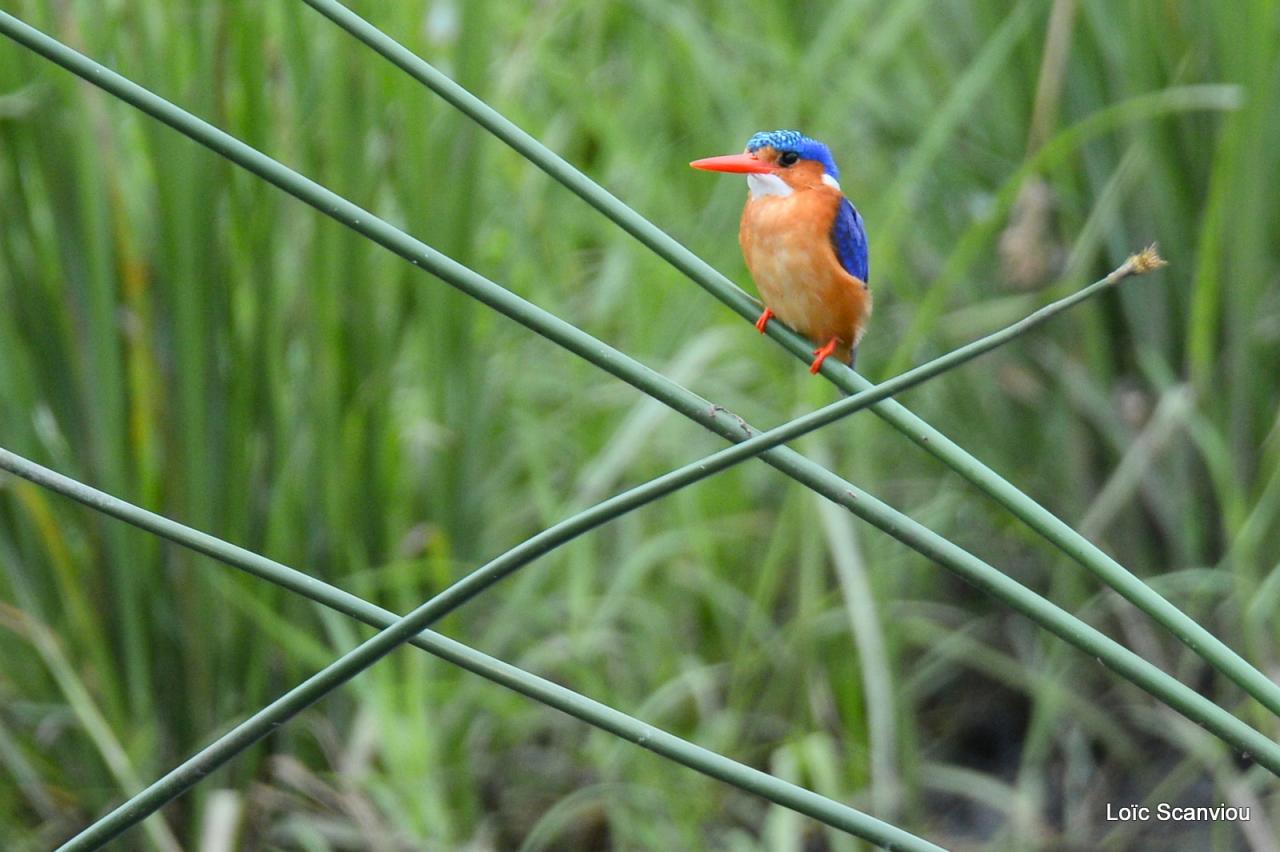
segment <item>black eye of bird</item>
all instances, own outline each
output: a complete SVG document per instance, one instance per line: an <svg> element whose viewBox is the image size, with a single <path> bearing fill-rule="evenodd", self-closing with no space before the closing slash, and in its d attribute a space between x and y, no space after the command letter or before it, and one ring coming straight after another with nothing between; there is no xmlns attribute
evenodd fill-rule
<svg viewBox="0 0 1280 852"><path fill-rule="evenodd" d="M799 155L793 151L787 151L782 153L778 159L779 164L785 167L789 167L795 164L799 159Z"/></svg>

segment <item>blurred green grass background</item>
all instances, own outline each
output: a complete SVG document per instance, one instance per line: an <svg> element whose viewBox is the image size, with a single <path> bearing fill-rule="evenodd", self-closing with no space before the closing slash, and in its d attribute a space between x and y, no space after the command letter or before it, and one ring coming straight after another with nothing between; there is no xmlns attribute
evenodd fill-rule
<svg viewBox="0 0 1280 852"><path fill-rule="evenodd" d="M1276 672L1280 479L1276 431L1280 378L1280 109L1280 2L1057 0L816 4L560 0L523 4L435 1L352 5L746 286L735 237L742 184L689 171L690 158L738 150L753 130L793 126L830 143L870 231L876 311L858 365L873 381L940 353L1102 274L1153 239L1172 265L904 398L909 406L1090 537L1269 672ZM0 444L88 482L403 611L546 524L718 447L717 439L92 88L6 42L0 58ZM1264 848L1279 817L1274 784L1196 728L912 553L758 465L746 464L634 514L552 555L445 621L442 631L681 735L958 848L1130 848L1163 828L1106 823L1106 802L1252 804L1251 824L1170 826L1171 838L1225 849ZM298 2L15 0L8 9L763 427L832 400L835 392L554 182ZM212 778L165 813L184 846L316 849L399 848L854 849L858 844L413 652L403 650ZM0 480L0 768L0 834L9 849L44 849L120 799L129 778L149 780L365 635L366 629L17 481ZM1017 577L1275 735L1277 724L1199 660L871 415L860 415L799 442L800 449Z"/></svg>

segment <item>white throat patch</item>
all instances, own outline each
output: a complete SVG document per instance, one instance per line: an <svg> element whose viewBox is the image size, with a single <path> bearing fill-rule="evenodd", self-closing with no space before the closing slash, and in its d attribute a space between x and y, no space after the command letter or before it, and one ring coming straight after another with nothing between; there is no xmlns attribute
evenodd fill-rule
<svg viewBox="0 0 1280 852"><path fill-rule="evenodd" d="M752 199L770 195L785 197L793 194L793 189L777 176L772 174L763 174L751 173L746 176Z"/></svg>

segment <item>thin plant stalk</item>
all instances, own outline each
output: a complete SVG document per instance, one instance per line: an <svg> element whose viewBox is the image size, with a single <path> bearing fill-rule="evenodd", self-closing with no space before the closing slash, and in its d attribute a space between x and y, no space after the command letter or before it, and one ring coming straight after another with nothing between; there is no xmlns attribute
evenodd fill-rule
<svg viewBox="0 0 1280 852"><path fill-rule="evenodd" d="M1275 714L1280 717L1280 684L1275 683L1210 631L1191 618L1074 529L897 401L885 398L871 409L912 441L947 465L1172 633L1178 639ZM473 94L336 0L302 0L460 110L622 228L747 321L754 322L761 310L758 303L706 262ZM847 393L857 393L875 386L851 369L828 358L821 373ZM779 322L771 322L766 333L805 363L812 359L812 344Z"/></svg>
<svg viewBox="0 0 1280 852"><path fill-rule="evenodd" d="M64 850L96 849L158 809L311 704L330 693L463 602L530 561L588 530L619 516L630 491L573 516L526 541L469 575L343 656L231 730L70 841ZM935 549L934 557L969 581L1023 611L1035 612L1036 619L1050 630L1098 659L1230 742L1254 753L1255 760L1280 775L1280 747L1181 683L1174 680L1142 658L945 539L881 503L871 509L894 515L895 535ZM852 497L875 504L875 498L850 491Z"/></svg>
<svg viewBox="0 0 1280 852"><path fill-rule="evenodd" d="M1152 250L1134 256L1106 277L1041 309L1001 330L926 363L871 390L843 400L695 462L614 498L615 509L599 523L611 520L779 444L798 437L887 396L909 388L1018 337L1061 312L1132 275L1147 272L1161 263ZM144 529L281 585L381 628L394 623L395 615L307 575L93 489L0 448L0 468ZM799 795L803 788L776 789L739 764L708 763L697 747L666 734L662 749L641 742L676 761L787 806L832 825L878 843L905 841L884 831L890 827L826 799L817 804ZM546 681L466 648L469 656L458 653L461 646L427 630L409 641L487 678L497 669L504 669L502 683L540 700L547 695ZM570 692L571 702L562 693L550 704L602 729L617 732L617 712ZM633 733L637 724L651 731L645 724L625 716L626 729ZM480 589L498 581L502 576L492 575Z"/></svg>
<svg viewBox="0 0 1280 852"><path fill-rule="evenodd" d="M702 773L883 846L911 850L938 850L938 846L843 804L689 742L592 699L427 629L410 638L409 643L453 664ZM0 468L151 533L259 577L380 629L397 622L396 614L295 569L132 504L0 448Z"/></svg>

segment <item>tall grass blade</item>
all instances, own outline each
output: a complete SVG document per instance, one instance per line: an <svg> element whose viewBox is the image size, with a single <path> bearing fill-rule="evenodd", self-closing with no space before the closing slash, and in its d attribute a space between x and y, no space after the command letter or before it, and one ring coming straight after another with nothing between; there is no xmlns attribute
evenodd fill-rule
<svg viewBox="0 0 1280 852"><path fill-rule="evenodd" d="M1173 605L1082 535L897 401L887 400L873 407L873 411L1016 516L1159 623L1279 717L1280 687L1208 630ZM465 113L628 232L745 319L754 322L760 306L720 273L577 169L480 100L336 0L303 0ZM1142 109L1178 108L1177 99L1225 95L1234 101L1238 92L1234 87L1204 86L1145 97L1139 102ZM850 394L873 387L867 379L840 364L824 364L823 375ZM801 360L811 359L811 343L778 323L770 323L767 333ZM1075 136L1092 132L1121 114L1126 121L1143 112L1130 107L1109 111L1075 129ZM1036 157L1055 156L1061 146L1049 144ZM1196 351L1205 335L1199 331L1208 322L1197 322Z"/></svg>
<svg viewBox="0 0 1280 852"><path fill-rule="evenodd" d="M933 849L938 848L886 823L683 740L579 694L433 632L414 630L404 636L407 642L484 677L691 768L890 848ZM136 506L0 449L0 467L100 511L297 593L384 630L403 621L393 613L299 571ZM97 823L103 830L82 835L64 848L95 848L137 821L146 802L135 798L122 807L118 821Z"/></svg>

